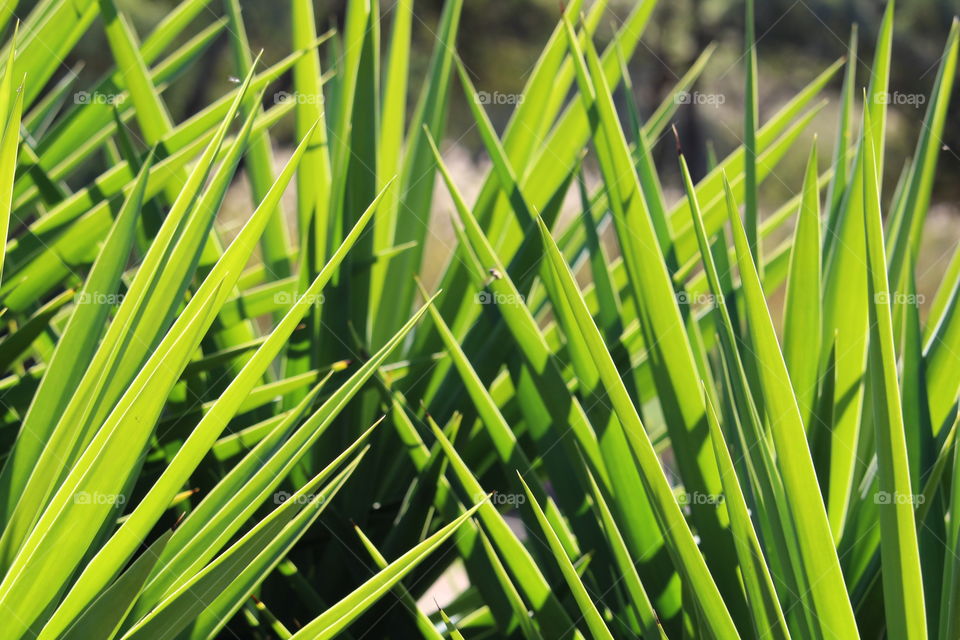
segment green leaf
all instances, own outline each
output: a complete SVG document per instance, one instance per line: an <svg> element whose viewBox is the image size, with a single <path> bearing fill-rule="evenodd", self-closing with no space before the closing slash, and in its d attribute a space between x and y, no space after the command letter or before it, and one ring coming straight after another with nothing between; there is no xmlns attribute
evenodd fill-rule
<svg viewBox="0 0 960 640"><path fill-rule="evenodd" d="M60 637L64 640L82 640L94 635L105 640L109 640L115 636L124 618L129 611L163 550L169 542L172 531L167 531L147 548L115 582L104 590Z"/></svg>
<svg viewBox="0 0 960 640"><path fill-rule="evenodd" d="M504 518L489 501L485 501L475 507L483 525L527 600L533 608L535 618L543 632L549 636L563 637L574 625L553 592L532 556L512 531ZM472 472L442 432L434 426L433 432L450 463L450 468L456 477L465 495L471 498L484 495L484 491Z"/></svg>
<svg viewBox="0 0 960 640"><path fill-rule="evenodd" d="M564 550L563 546L524 479L522 473L517 474L546 539L548 545L555 559L559 564L565 579L573 594L592 636L598 639L614 639L578 575L577 571Z"/></svg>
<svg viewBox="0 0 960 640"><path fill-rule="evenodd" d="M808 429L813 416L819 377L819 338L822 324L821 313L820 203L818 185L816 140L814 143L808 161L791 253L790 267L783 316L784 338L784 356L804 422Z"/></svg>
<svg viewBox="0 0 960 640"><path fill-rule="evenodd" d="M732 458L724 442L723 434L709 396L704 386L713 445L720 469L724 488L723 502L730 514L732 529L746 592L751 605L750 610L753 617L754 629L758 636L777 638L791 638L758 537L750 518L750 513L737 477Z"/></svg>
<svg viewBox="0 0 960 640"><path fill-rule="evenodd" d="M745 21L746 28L744 61L745 69L744 127L744 225L755 264L759 265L761 273L763 264L758 236L759 216L757 182L757 131L759 127L758 78L754 8L754 0L746 0L745 6L746 10Z"/></svg>
<svg viewBox="0 0 960 640"><path fill-rule="evenodd" d="M212 320L216 300L220 292L219 286L211 286L193 299L179 326L172 330L151 357L57 491L16 553L0 586L0 606L16 614L6 629L17 638L41 617L75 571L101 526L125 500L124 490L130 473L138 463L153 423L177 377ZM44 577L43 582L31 579L39 571Z"/></svg>
<svg viewBox="0 0 960 640"><path fill-rule="evenodd" d="M63 411L70 398L61 389L73 388L78 384L94 353L101 328L110 308L107 302L116 294L123 268L128 259L152 157L152 153L143 164L134 190L124 203L102 249L77 297L80 302L74 310L60 339L21 426L21 434L6 459L0 481L0 495L8 497L3 502L5 524L15 503L9 499L20 495L52 432L58 412Z"/></svg>
<svg viewBox="0 0 960 640"><path fill-rule="evenodd" d="M436 43L417 106L412 116L407 141L407 148L401 174L400 185L401 195L396 214L388 213L395 220L390 244L417 243L411 250L395 256L384 268L402 273L418 271L422 261L429 217L424 212L430 212L436 166L424 129L425 126L435 140L441 138L445 128L451 69L453 62L453 50L460 21L463 0L451 0L444 4L438 27L434 31ZM414 283L408 279L401 279L393 286L384 289L379 312L374 319L372 340L392 331L406 313L413 299Z"/></svg>
<svg viewBox="0 0 960 640"><path fill-rule="evenodd" d="M317 640L333 638L381 596L389 590L448 538L455 533L462 524L472 516L482 504L489 504L486 498L467 510L457 518L421 542L355 590L349 595L305 626L293 636L294 640Z"/></svg>
<svg viewBox="0 0 960 640"><path fill-rule="evenodd" d="M404 606L412 616L418 629L426 640L440 640L444 637L438 632L429 618L418 606L410 592L399 582L395 588L396 594ZM354 529L364 547L370 555L374 562L377 569L383 571L389 564L374 544L362 531L356 524ZM445 623L449 621L445 618Z"/></svg>
<svg viewBox="0 0 960 640"><path fill-rule="evenodd" d="M2 133L0 137L0 172L0 239L6 246L10 222L14 182L17 165L17 154L20 141L20 131L24 92L23 85L14 92L12 86L14 69L13 64L13 47L15 36L10 45L11 51L0 90L0 120L3 124ZM5 251L0 250L0 276L2 276ZM7 111L12 99L13 107Z"/></svg>
<svg viewBox="0 0 960 640"><path fill-rule="evenodd" d="M355 470L363 457L362 452L326 485L322 485L323 474L306 484L274 510L222 554L166 599L123 635L124 639L172 639L198 619L190 630L189 638L205 638L221 626L249 595L255 586L282 558L315 520Z"/></svg>
<svg viewBox="0 0 960 640"><path fill-rule="evenodd" d="M884 601L888 633L893 637L912 638L927 638L927 632L922 579L913 504L915 497L912 490L897 371L897 360L895 351L880 206L878 152L870 133L873 121L869 109L864 114L864 149L865 153L863 211L867 245L870 302L869 307L870 329L867 376L872 389L872 413L876 430L879 489L876 500L878 504L883 573Z"/></svg>
<svg viewBox="0 0 960 640"><path fill-rule="evenodd" d="M57 612L57 620L69 620L97 588L117 570L117 564L129 555L150 528L175 493L200 462L268 365L282 349L289 336L309 309L373 214L377 204L375 200L325 268L282 320L278 327L258 350L192 433L151 489L121 528L90 562ZM308 135L275 184L270 197L262 203L252 222L231 245L217 266L242 256L244 260L255 247L263 226L289 181L303 151L310 140ZM207 279L218 275L216 266Z"/></svg>
<svg viewBox="0 0 960 640"><path fill-rule="evenodd" d="M442 608L439 611L445 626L448 629L449 637L455 640L465 640L463 635L447 615Z"/></svg>
<svg viewBox="0 0 960 640"><path fill-rule="evenodd" d="M803 423L784 360L774 330L759 278L729 185L726 185L727 204L736 247L748 328L765 411L770 416L769 425L785 490L785 496L794 520L804 569L810 582L817 623L826 633L857 636L857 628L836 553L806 440Z"/></svg>
<svg viewBox="0 0 960 640"><path fill-rule="evenodd" d="M599 123L594 132L597 152L613 212L613 218L634 301L646 336L657 336L648 342L655 353L654 378L661 407L665 415L680 474L687 492L714 496L721 491L715 460L709 450L709 436L705 428L705 406L696 382L700 377L689 337L686 333L678 302L681 298L674 290L636 171L594 48L588 39L585 49L588 58L585 63L571 24L565 19L569 45L576 64L581 97L586 110L597 109ZM725 530L725 516L711 506L697 503L693 505L693 517L703 541L704 552L721 584L734 588L734 570L729 552L732 542ZM617 414L629 436L635 436L634 429L617 410Z"/></svg>
<svg viewBox="0 0 960 640"><path fill-rule="evenodd" d="M579 327L593 354L603 386L630 443L646 489L662 532L681 575L698 593L698 608L704 614L706 627L721 638L726 634L733 638L738 635L727 608L686 523L640 419L597 329L587 310L575 281L547 229L541 223L540 230L545 244L547 256L563 288L567 301L574 313Z"/></svg>
<svg viewBox="0 0 960 640"><path fill-rule="evenodd" d="M261 248L263 252L265 266L271 270L276 278L289 276L292 270L288 259L289 247L288 234L283 207L278 203L261 236ZM266 197L275 178L273 167L274 162L270 138L267 132L263 131L259 134L251 137L247 154L247 168L253 202L260 202ZM230 0L225 3L229 24L229 28L233 57L238 76L246 76L254 66L238 0ZM243 109L243 115L249 115L250 107Z"/></svg>

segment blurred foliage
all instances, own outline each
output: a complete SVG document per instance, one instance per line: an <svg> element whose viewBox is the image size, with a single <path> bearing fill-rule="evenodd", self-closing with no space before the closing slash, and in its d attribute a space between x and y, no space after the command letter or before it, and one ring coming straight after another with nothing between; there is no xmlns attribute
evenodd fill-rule
<svg viewBox="0 0 960 640"><path fill-rule="evenodd" d="M660 4L630 67L640 108L648 114L705 47L712 42L719 44L698 90L730 96L718 118L697 113L712 106L684 106L677 115L684 135L683 143L695 177L704 174L708 142L722 155L740 144L742 114L736 109L743 87L742 48L743 19L742 0L677 0ZM865 86L884 4L873 0L765 0L757 6L761 120L770 114L818 71L846 53L850 23L860 25L860 80ZM556 0L467 0L457 47L479 90L509 94L519 92L560 12ZM905 94L928 94L952 16L957 9L957 0L913 0L898 4L891 88ZM171 110L179 116L188 115L228 89L233 73L227 38L219 38L202 61L164 94ZM265 61L276 61L289 51L289 10L285 2L241 1L252 49L263 48ZM893 185L918 133L923 110L908 105L892 105L885 184ZM415 9L411 96L417 91L416 79L424 74L442 0L417 0ZM107 50L102 30L93 29L65 63L71 69L83 58L82 80L103 74L111 59L95 52ZM119 3L141 35L176 3L172 0L124 0ZM451 136L479 156L482 146L461 96L455 95L451 107ZM823 113L815 130L828 149L833 147L835 98L841 82L834 78L832 104ZM341 27L345 1L315 2L318 23ZM782 180L772 182L793 193L799 188L802 166L799 159L782 169ZM943 171L935 190L935 202L960 197L960 187ZM943 142L949 149L960 149L960 130L955 119L947 124ZM512 105L502 104L487 109L495 125L500 129L510 116ZM634 0L610 0L612 15L622 19L634 4ZM662 161L673 152L673 140L661 141L656 150ZM947 165L960 165L959 155L947 153L942 161ZM599 40L609 35L616 24L601 27ZM291 130L278 129L279 140L288 142ZM214 0L208 11L220 15L223 8ZM667 182L679 187L677 174L664 176ZM391 20L389 3L383 5L384 20ZM276 89L287 89L288 77Z"/></svg>

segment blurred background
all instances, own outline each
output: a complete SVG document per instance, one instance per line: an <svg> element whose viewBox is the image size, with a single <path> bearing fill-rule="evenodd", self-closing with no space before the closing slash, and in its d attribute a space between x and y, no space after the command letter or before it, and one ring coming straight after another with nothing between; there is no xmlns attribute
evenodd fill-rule
<svg viewBox="0 0 960 640"><path fill-rule="evenodd" d="M641 115L648 115L706 47L717 44L695 91L721 98L710 103L682 105L674 119L696 178L705 172L711 146L720 159L740 144L742 129L744 0L669 0L660 2L633 59L628 62ZM859 25L858 85L865 85L885 0L760 0L756 9L761 123L821 71L846 54L852 24ZM457 47L479 91L508 95L520 93L537 56L560 17L558 0L465 0ZM890 92L908 96L928 96L953 16L960 12L960 0L900 0L897 7ZM957 242L957 204L960 193L960 102L955 94L946 127L926 237L919 277L921 291L934 286ZM823 169L833 151L842 74L836 74L826 93L829 102L804 134L809 139L785 159L761 188L761 203L768 211L799 190L806 151L814 134L818 135ZM175 119L188 116L228 90L234 72L227 38L221 35L198 66L192 68L164 93ZM454 88L445 151L465 193L474 193L487 164L462 92ZM264 61L270 65L291 51L288 3L274 0L240 0L252 50L264 49ZM889 198L904 162L913 152L927 104L914 100L890 106L884 188ZM444 0L415 0L413 70L425 69L434 44L433 32ZM75 53L76 59L65 61L88 80L102 75L109 60L102 31L94 26ZM176 2L172 0L124 0L119 3L143 38ZM673 136L667 134L654 149L671 199L679 197ZM345 0L315 2L319 29L342 25ZM626 15L638 0L609 0L611 20L597 31L599 43L604 45L619 19ZM496 126L503 127L511 114L511 104L488 104L487 109ZM291 144L292 119L275 130L275 142L283 147ZM383 19L382 38L388 38L393 1L380 2ZM428 255L442 260L444 231L439 230L440 246L428 248ZM209 3L210 21L223 14L218 0ZM435 198L438 210L450 207L442 187ZM412 79L410 101L412 106L421 87ZM289 88L289 77L277 85L276 92ZM237 195L237 206L244 206L242 193ZM437 215L438 225L443 226L446 216ZM621 88L617 100L626 99Z"/></svg>

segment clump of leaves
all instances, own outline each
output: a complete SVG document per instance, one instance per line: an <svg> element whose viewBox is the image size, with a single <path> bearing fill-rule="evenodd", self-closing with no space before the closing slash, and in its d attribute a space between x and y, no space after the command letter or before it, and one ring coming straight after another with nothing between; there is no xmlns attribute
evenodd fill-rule
<svg viewBox="0 0 960 640"><path fill-rule="evenodd" d="M291 55L270 65L250 53L238 0L225 0L224 16L185 39L186 29L209 18L209 0L184 0L142 40L111 0L42 0L18 23L16 1L0 11L6 43L0 57L0 219L5 240L0 297L6 323L0 342L3 462L0 478L0 605L3 638L70 639L420 637L957 638L960 634L960 463L956 441L960 338L960 253L954 256L923 318L914 276L957 64L959 26L954 21L931 90L916 150L889 202L881 197L894 22L894 2L887 7L866 91L856 83L857 44L769 118L759 118L752 0L746 2L744 142L696 182L679 157L686 198L668 202L651 152L706 65L710 48L647 119L632 101L613 98L657 2L638 2L601 53L593 38L608 3L569 2L500 134L455 50L463 0L446 0L426 76L409 73L414 1L400 0L389 12L390 35L382 39L380 2L349 0L342 31L318 35L311 0L291 0ZM221 36L229 39L239 80L225 96L179 122L169 114L163 92ZM462 89L492 164L472 205L465 201L439 150L451 93ZM420 286L436 176L453 197L455 238L433 294ZM825 86L845 68L836 143L824 173L817 148L800 149ZM87 88L59 66L87 31L103 28L114 69ZM786 155L809 154L797 196L761 217L756 192ZM255 205L227 244L217 215L242 161ZM426 590L449 570L466 576L442 608L423 609ZM273 158L272 128L292 117L297 147L284 164ZM586 152L600 168L599 188L589 189L580 166ZM560 218L561 203L572 188L580 195L580 215ZM767 297L785 286L783 317L774 319ZM280 196L295 190L297 210L288 216ZM792 222L794 235L778 246L771 239Z"/></svg>

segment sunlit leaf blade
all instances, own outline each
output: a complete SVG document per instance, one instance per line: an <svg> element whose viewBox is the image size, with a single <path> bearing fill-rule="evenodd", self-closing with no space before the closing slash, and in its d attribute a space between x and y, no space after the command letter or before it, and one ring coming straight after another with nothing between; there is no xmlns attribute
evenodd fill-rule
<svg viewBox="0 0 960 640"><path fill-rule="evenodd" d="M401 195L392 233L392 243L416 242L415 246L409 251L399 254L389 261L389 269L412 272L417 271L421 263L427 231L424 213L430 208L435 170L435 160L428 143L424 127L428 128L431 136L435 139L442 137L445 125L452 64L454 39L459 26L463 2L459 0L452 0L445 3L440 23L435 31L436 42L428 73L408 130L406 155L400 178ZM389 333L411 303L415 289L412 280L402 280L385 289L381 304L381 311L377 314L372 337Z"/></svg>
<svg viewBox="0 0 960 640"><path fill-rule="evenodd" d="M214 561L208 565L124 634L125 639L148 638L174 638L199 616L189 636L205 638L226 620L224 609L237 608L252 590L258 580L278 562L293 543L303 534L356 469L363 457L361 453L324 487L318 478L305 485L275 509Z"/></svg>
<svg viewBox="0 0 960 640"><path fill-rule="evenodd" d="M473 506L458 517L393 562L342 600L305 626L293 636L297 640L329 638L334 637L383 593L388 591L446 539L455 534L458 528L478 510L485 501Z"/></svg>
<svg viewBox="0 0 960 640"><path fill-rule="evenodd" d="M585 587L581 581L573 564L567 555L556 533L547 520L540 506L524 480L523 475L519 474L520 479L549 547L554 557L558 563L579 607L592 636L597 639L613 638Z"/></svg>
<svg viewBox="0 0 960 640"><path fill-rule="evenodd" d="M99 555L89 563L58 611L57 616L61 619L69 619L72 609L80 606L101 583L116 570L117 563L128 556L152 525L178 489L207 452L265 369L280 351L290 334L316 300L318 295L364 228L376 207L375 201L314 282L282 320L278 328L246 364L212 409L208 412L151 490L123 526L104 547ZM296 154L288 164L259 210L259 214L224 254L225 259L243 256L239 251L252 252L279 196L291 178L300 156ZM306 147L309 135L300 148L301 153ZM234 248L238 248L237 255L233 255Z"/></svg>
<svg viewBox="0 0 960 640"><path fill-rule="evenodd" d="M806 441L803 423L787 370L773 327L757 271L753 263L747 239L732 196L727 185L727 203L736 248L748 327L766 413L772 417L769 424L788 503L794 520L804 569L810 582L818 625L835 633L857 635L856 624L846 591L822 499L817 488L816 476Z"/></svg>
<svg viewBox="0 0 960 640"><path fill-rule="evenodd" d="M750 513L739 484L730 453L725 444L718 419L707 395L708 419L713 437L712 441L721 471L721 478L724 484L724 503L730 513L732 528L746 591L751 605L755 631L758 636L776 638L791 638L757 534L750 519Z"/></svg>
<svg viewBox="0 0 960 640"><path fill-rule="evenodd" d="M3 167L0 171L0 240L6 245L10 222L14 180L17 164L17 157L20 138L21 115L23 107L23 85L12 95L8 95L7 100L13 99L13 106L8 115L6 108L1 112L5 118L0 139L0 163ZM8 65L5 75L3 90L8 93L12 93L9 86L10 78L13 71L12 66ZM5 251L0 251L0 277L2 277Z"/></svg>
<svg viewBox="0 0 960 640"><path fill-rule="evenodd" d="M706 619L706 624L718 634L737 635L733 622L678 506L644 428L598 331L586 308L579 290L548 230L541 224L540 231L544 241L548 260L561 283L568 303L574 312L579 328L592 351L604 389L628 437L650 500L665 538L683 577L696 587L701 599L699 605Z"/></svg>
<svg viewBox="0 0 960 640"><path fill-rule="evenodd" d="M267 224L261 238L261 245L265 265L278 279L290 275L288 231L283 208L279 203ZM269 134L265 131L252 137L247 154L247 166L253 200L258 203L265 198L274 181L273 156ZM227 13L233 58L238 76L246 76L254 65L238 0L231 0L225 3ZM248 115L250 107L243 109L244 115Z"/></svg>
<svg viewBox="0 0 960 640"><path fill-rule="evenodd" d="M115 582L101 593L60 637L66 640L81 640L92 635L110 640L116 634L125 616L132 606L137 595L148 577L161 553L169 541L172 531L168 531L147 548Z"/></svg>
<svg viewBox="0 0 960 640"><path fill-rule="evenodd" d="M869 133L872 119L867 110L864 117L865 147L863 214L868 251L870 332L867 376L872 388L873 409L876 431L879 491L876 495L880 518L884 597L888 632L893 636L908 638L927 638L924 596L913 504L915 495L912 491L901 400L897 380L897 369L882 228L876 147Z"/></svg>
<svg viewBox="0 0 960 640"><path fill-rule="evenodd" d="M70 318L50 363L48 373L43 377L21 427L22 434L6 458L0 482L5 495L15 495L22 491L27 475L37 462L42 448L55 425L55 416L66 407L69 399L61 390L74 387L83 375L96 348L98 330L111 307L107 303L116 293L123 268L129 256L151 161L151 155L143 165L134 190L123 206L97 260L91 270L83 288L77 295L78 305ZM5 523L13 505L5 501L4 518Z"/></svg>
<svg viewBox="0 0 960 640"><path fill-rule="evenodd" d="M444 637L438 632L433 624L423 611L418 607L416 601L410 593L401 583L395 587L396 594L415 620L418 629L423 636L425 640L439 640ZM384 570L388 565L387 561L373 543L362 531L359 527L355 527L357 535L375 563L377 570ZM445 617L445 623L450 623Z"/></svg>
<svg viewBox="0 0 960 640"><path fill-rule="evenodd" d="M784 356L805 425L809 426L817 394L819 362L819 343L817 339L821 329L821 264L820 199L817 181L817 149L815 141L808 160L792 248L790 269L784 310Z"/></svg>
<svg viewBox="0 0 960 640"><path fill-rule="evenodd" d="M746 26L744 64L745 68L744 149L745 153L744 176L744 224L755 264L759 265L762 274L762 261L758 237L759 221L757 179L757 160L756 139L759 122L758 77L755 26L755 0L746 0L745 6L746 10L745 21Z"/></svg>
<svg viewBox="0 0 960 640"><path fill-rule="evenodd" d="M506 521L488 500L476 506L485 530L508 568L517 581L517 585L534 610L536 619L545 635L565 635L574 625L550 587L530 553L510 529ZM448 439L434 425L433 432L450 462L450 469L467 496L471 497L485 495L482 487Z"/></svg>

